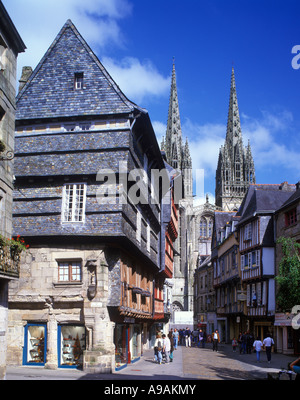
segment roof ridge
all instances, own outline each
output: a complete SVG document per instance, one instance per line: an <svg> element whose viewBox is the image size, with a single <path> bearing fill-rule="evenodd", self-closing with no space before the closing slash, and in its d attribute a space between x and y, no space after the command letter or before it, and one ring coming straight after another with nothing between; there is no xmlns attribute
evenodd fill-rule
<svg viewBox="0 0 300 400"><path fill-rule="evenodd" d="M110 74L108 72L97 56L80 33L74 24L71 19L68 19L60 30L51 44L37 65L24 86L18 94L15 101L19 101L23 96L27 89L30 85L39 72L53 50L67 29L71 29L76 37L78 39L89 55L97 65L107 80L109 84L123 103L130 109L133 111L135 108L144 113L148 113L147 110L143 109L133 102L127 98Z"/></svg>

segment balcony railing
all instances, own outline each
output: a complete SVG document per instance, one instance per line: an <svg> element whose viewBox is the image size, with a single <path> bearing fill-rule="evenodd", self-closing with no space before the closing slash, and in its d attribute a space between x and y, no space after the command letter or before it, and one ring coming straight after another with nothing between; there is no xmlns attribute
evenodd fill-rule
<svg viewBox="0 0 300 400"><path fill-rule="evenodd" d="M258 267L251 267L253 268L245 269L242 272L242 280L252 279L260 277L260 268Z"/></svg>

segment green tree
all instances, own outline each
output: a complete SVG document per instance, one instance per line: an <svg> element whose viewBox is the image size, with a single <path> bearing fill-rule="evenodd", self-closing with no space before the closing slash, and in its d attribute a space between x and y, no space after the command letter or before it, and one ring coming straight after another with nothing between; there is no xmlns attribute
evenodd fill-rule
<svg viewBox="0 0 300 400"><path fill-rule="evenodd" d="M280 237L276 242L282 246L282 257L279 264L279 273L276 278L278 284L277 303L278 308L284 312L290 311L296 305L300 304L300 258L299 254L300 250L300 244L291 238Z"/></svg>

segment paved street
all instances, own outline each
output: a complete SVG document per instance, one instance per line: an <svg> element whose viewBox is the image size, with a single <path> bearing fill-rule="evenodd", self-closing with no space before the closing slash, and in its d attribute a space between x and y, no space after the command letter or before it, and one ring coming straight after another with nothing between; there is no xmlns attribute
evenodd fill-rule
<svg viewBox="0 0 300 400"><path fill-rule="evenodd" d="M287 363L293 361L295 357L272 353L272 359L271 364L267 363L264 351L261 356L261 363L257 364L255 353L250 354L240 355L239 352L233 353L230 345L221 345L218 352L213 352L210 344L207 344L206 349L198 348L186 348L180 345L178 350L174 352L174 363L158 365L153 360L153 350L147 350L139 361L128 366L122 370L109 375L91 374L87 374L82 371L66 369L52 370L47 370L42 367L7 367L7 380L98 380L102 381L133 380L165 380L169 381L198 380L266 380L268 372L277 372L282 368L287 368Z"/></svg>

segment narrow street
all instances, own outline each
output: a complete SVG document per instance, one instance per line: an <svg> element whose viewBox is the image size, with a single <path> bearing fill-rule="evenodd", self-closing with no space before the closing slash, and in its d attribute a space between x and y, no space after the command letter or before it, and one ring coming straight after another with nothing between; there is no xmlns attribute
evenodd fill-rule
<svg viewBox="0 0 300 400"><path fill-rule="evenodd" d="M180 345L174 353L174 363L158 365L153 361L153 350L147 350L140 360L113 374L87 374L83 371L67 369L49 370L39 367L8 367L6 380L72 380L129 381L135 380L144 381L154 380L161 381L182 381L186 380L190 381L209 380L237 380L241 381L254 380L267 380L269 372L278 372L282 369L286 369L289 362L293 361L295 357L278 354L273 353L271 363L267 363L265 352L261 353L261 363L257 364L255 353L239 355L239 352L233 353L230 345L220 345L218 352L213 352L210 344L207 344L206 348L186 348Z"/></svg>

